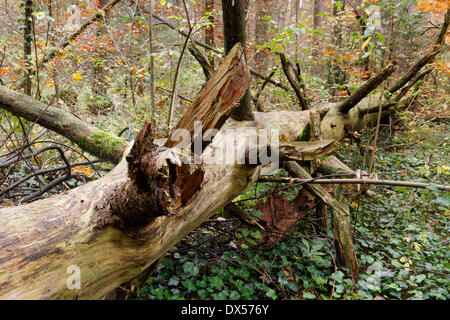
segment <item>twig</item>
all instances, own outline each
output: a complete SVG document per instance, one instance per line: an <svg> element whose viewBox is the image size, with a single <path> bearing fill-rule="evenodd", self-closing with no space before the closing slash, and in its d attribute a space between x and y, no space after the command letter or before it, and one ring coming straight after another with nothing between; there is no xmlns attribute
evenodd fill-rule
<svg viewBox="0 0 450 320"><path fill-rule="evenodd" d="M283 70L296 95L302 110L308 110L309 108L305 99L304 98L299 85L295 80L292 74L290 69L290 65L287 61L286 57L284 53L279 53L280 58Z"/></svg>
<svg viewBox="0 0 450 320"><path fill-rule="evenodd" d="M258 182L266 182L289 183L297 185L300 184L355 184L378 185L383 185L396 186L416 188L427 188L433 185L438 189L444 191L450 191L450 186L442 185L436 185L428 183L413 182L407 181L384 180L362 179L330 179L322 178L326 176L322 176L317 178L311 179L287 178L269 178L263 177L259 178Z"/></svg>

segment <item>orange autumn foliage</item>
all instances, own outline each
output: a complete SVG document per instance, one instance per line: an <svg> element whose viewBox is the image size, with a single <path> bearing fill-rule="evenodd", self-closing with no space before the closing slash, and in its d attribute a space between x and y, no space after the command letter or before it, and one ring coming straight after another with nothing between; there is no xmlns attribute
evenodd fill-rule
<svg viewBox="0 0 450 320"><path fill-rule="evenodd" d="M421 0L417 1L417 8L419 11L426 12L431 12L435 14L438 14L447 11L450 5L450 1L448 0Z"/></svg>

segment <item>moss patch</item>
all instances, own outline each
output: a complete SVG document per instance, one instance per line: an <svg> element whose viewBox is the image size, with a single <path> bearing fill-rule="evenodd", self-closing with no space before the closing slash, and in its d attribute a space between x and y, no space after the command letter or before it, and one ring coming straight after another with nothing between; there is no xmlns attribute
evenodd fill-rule
<svg viewBox="0 0 450 320"><path fill-rule="evenodd" d="M84 150L103 159L110 160L116 162L119 160L121 150L126 144L125 140L114 135L100 130L98 130L91 135L76 141L79 146Z"/></svg>
<svg viewBox="0 0 450 320"><path fill-rule="evenodd" d="M301 133L300 133L298 137L298 141L309 141L310 139L310 124L308 123L304 128Z"/></svg>

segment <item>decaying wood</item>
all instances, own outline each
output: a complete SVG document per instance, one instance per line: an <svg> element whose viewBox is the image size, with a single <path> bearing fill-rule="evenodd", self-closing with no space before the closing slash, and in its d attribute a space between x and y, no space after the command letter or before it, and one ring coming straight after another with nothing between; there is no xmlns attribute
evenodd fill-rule
<svg viewBox="0 0 450 320"><path fill-rule="evenodd" d="M120 285L134 278L148 268L183 237L241 193L256 180L262 167L256 166L217 164L210 160L225 147L224 137L218 135L202 154L203 166L192 171L183 169L183 154L174 149L159 149L153 147L150 126L144 126L132 151L124 151L126 156L107 176L60 195L18 207L0 209L0 298L5 299L85 299L100 298ZM303 112L288 114L284 112L275 112L270 114L256 114L254 122L239 122L228 119L225 128L254 128L255 123L261 128L276 128L291 141L295 141L306 128L309 116ZM69 266L77 266L81 272L81 289L70 290L67 286ZM244 91L246 87L227 86L227 90ZM231 94L237 101L241 95L221 92L226 96ZM202 179L197 179L200 168L204 172ZM197 182L186 184L182 182L192 178ZM172 182L179 186L180 190L173 189ZM239 74L244 74L246 70L235 70ZM234 147L242 147L237 140ZM191 194L184 196L188 188ZM211 122L213 128L218 125Z"/></svg>
<svg viewBox="0 0 450 320"><path fill-rule="evenodd" d="M432 52L422 57L417 63L412 66L410 70L391 86L388 88L390 89L386 90L392 94L395 93L409 82L421 69L423 67L426 65L431 63L439 52L439 50L433 50Z"/></svg>
<svg viewBox="0 0 450 320"><path fill-rule="evenodd" d="M342 187L338 186L335 190L336 203L340 203L347 211L347 215L342 215L340 210L337 209L336 206L332 207L332 229L336 251L336 260L339 265L350 270L352 278L357 281L359 277L359 268L357 259L353 244L350 217L347 204L343 204Z"/></svg>
<svg viewBox="0 0 450 320"><path fill-rule="evenodd" d="M191 136L195 139L194 134L194 122L201 122L203 132L212 129L219 129L224 123L230 114L238 105L236 102L236 97L242 97L245 92L249 82L249 74L246 65L243 50L238 42L233 48L208 82L202 89L195 100L189 107L173 131L181 128L188 129ZM169 147L173 147L180 142L176 140L169 139L164 146ZM203 144L206 146L207 142Z"/></svg>
<svg viewBox="0 0 450 320"><path fill-rule="evenodd" d="M281 144L279 148L280 150L280 160L283 161L291 160L298 161L309 161L322 158L328 155L336 149L336 145L334 140L322 140L320 141L313 141L307 142L301 141Z"/></svg>
<svg viewBox="0 0 450 320"><path fill-rule="evenodd" d="M320 128L321 118L319 110L310 110L310 141L318 141L322 140L322 133ZM316 207L316 216L318 220L319 227L323 230L329 230L330 228L328 220L328 208L326 204L320 199ZM311 161L311 174L322 175L318 170L319 165L320 167L321 160L318 159Z"/></svg>
<svg viewBox="0 0 450 320"><path fill-rule="evenodd" d="M338 110L342 113L347 113L371 92L375 89L385 80L396 70L396 62L394 61L384 68L377 74L369 79L350 96L339 105Z"/></svg>
<svg viewBox="0 0 450 320"><path fill-rule="evenodd" d="M56 298L71 299L75 298L84 299L100 298L121 284L132 279L145 270L183 237L245 190L251 184L255 182L262 167L242 165L215 164L211 160L224 146L223 136L217 136L202 155L204 175L200 188L186 203L177 209L163 211L159 214L138 212L136 218L128 214L124 216L119 214L113 215L106 210L111 207L111 199L121 190L125 190L130 182L127 162L124 158L113 171L104 177L58 196L17 207L0 209L0 244L0 299L52 299ZM306 127L307 121L305 113L294 113L290 120L296 120L295 125L284 126L286 119L284 113L275 112L271 114L254 114L260 128L279 127L280 133L287 136L289 140L295 140ZM81 290L69 290L65 284L68 276L66 269L73 264L81 269ZM251 122L239 122L229 119L223 129L251 126ZM147 153L143 158L154 159ZM122 208L126 206L119 201L118 206ZM126 226L127 222L132 222L133 226ZM177 154L171 150L172 158ZM161 154L157 159L163 159ZM138 197L135 201L143 200Z"/></svg>
<svg viewBox="0 0 450 320"><path fill-rule="evenodd" d="M310 184L304 184L304 188L331 207L333 212L333 234L334 234L338 260L342 266L348 267L352 275L355 279L357 278L359 269L351 233L350 214L347 206L342 203L331 196L322 186ZM312 177L299 165L295 162L290 161L284 163L284 167L292 176L303 179L312 179Z"/></svg>
<svg viewBox="0 0 450 320"><path fill-rule="evenodd" d="M262 166L215 164L213 160L224 148L224 135L218 135L202 154L203 165L186 164L185 159L190 156L175 148L153 146L150 124L144 127L132 149L121 139L93 128L66 112L53 109L0 86L0 107L64 135L91 153L116 162L123 157L115 169L102 178L60 195L18 207L0 209L0 299L99 298L148 269L184 236L239 195L260 176ZM309 129L310 111L280 112L254 113L254 121L227 120L222 129L250 128L279 129L279 133L291 142L298 141ZM320 126L324 139L339 140L347 134L346 127L355 128L362 122L360 110L370 110L370 99L362 97L363 88L349 102L318 106L326 114ZM333 225L339 253L343 263L356 275L358 269L351 238L348 208L336 200L319 185L307 184L305 188L333 208ZM206 99L210 104L208 108L224 108L210 113L199 104L200 116L207 128L217 128L225 120L231 106L239 100L243 88L229 83L249 77L244 63L228 83L217 81L218 88L210 88L220 97L222 102ZM67 268L71 266L77 266L81 272L81 289L70 290L67 286L68 275ZM287 162L291 175L304 179L311 178L296 162ZM191 134L196 112L190 112L189 117L183 119L179 128L187 128ZM235 149L245 148L245 144L235 141Z"/></svg>
<svg viewBox="0 0 450 320"><path fill-rule="evenodd" d="M151 124L146 124L139 133L131 150L124 152L126 156L110 174L96 181L57 197L35 202L27 206L0 209L0 297L10 299L31 298L35 299L52 298L100 298L123 283L134 278L149 267L183 236L226 203L212 196L219 188L225 193L217 193L218 197L230 200L236 189L242 191L248 181L247 175L256 170L230 169L225 166L216 171L217 166L211 166L207 172L202 165L191 164L190 155L177 148L158 147L154 144ZM205 121L207 128L220 128L230 106L240 100L248 85L248 73L240 47L236 46L218 71L220 78L213 76L200 93L199 98L210 110L204 110L206 116L200 119ZM66 285L66 268L73 265L81 269L82 290L70 290ZM182 119L178 127L193 132L193 123ZM216 182L225 183L219 187ZM240 172L243 177L236 177Z"/></svg>
<svg viewBox="0 0 450 320"><path fill-rule="evenodd" d="M407 85L405 85L395 97L394 102L398 102L406 95L408 91L420 81L422 81L425 77L427 75L433 71L433 67L429 67L423 71L419 73L411 79ZM387 107L383 106L384 110Z"/></svg>

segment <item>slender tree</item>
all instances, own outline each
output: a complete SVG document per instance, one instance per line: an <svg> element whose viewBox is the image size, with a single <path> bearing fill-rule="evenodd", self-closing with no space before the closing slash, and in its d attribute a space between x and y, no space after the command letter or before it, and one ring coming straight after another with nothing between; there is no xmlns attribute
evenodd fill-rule
<svg viewBox="0 0 450 320"><path fill-rule="evenodd" d="M258 0L254 2L256 7L255 20L255 43L257 46L261 46L265 43L267 36L268 28L269 24L264 18L269 15L266 9L268 6L267 1L262 0ZM268 65L266 62L267 58L264 50L259 50L255 55L254 61L255 59L256 68L259 72L264 73L268 70Z"/></svg>
<svg viewBox="0 0 450 320"><path fill-rule="evenodd" d="M155 107L155 79L154 74L155 76L154 63L154 59L153 52L154 54L153 41L153 14L152 16L153 10L153 0L150 0L148 6L149 13L148 16L148 23L149 29L148 34L149 40L148 38L149 44L149 56L150 64L149 62L150 85L151 107L151 118L154 119Z"/></svg>
<svg viewBox="0 0 450 320"><path fill-rule="evenodd" d="M245 0L222 0L222 1L224 36L224 42L225 52L228 53L233 48L236 43L240 43L245 53L246 44L245 23ZM236 120L253 120L254 118L252 111L250 100L250 93L248 89L241 101L239 107L232 112L231 117Z"/></svg>
<svg viewBox="0 0 450 320"><path fill-rule="evenodd" d="M32 10L33 0L25 0L23 4L24 4L24 42L23 40L24 46L24 60L25 74L24 91L27 95L31 95L32 85L32 75L33 71L31 57L32 52L33 30L33 25L32 27L33 22L32 18L33 8Z"/></svg>

